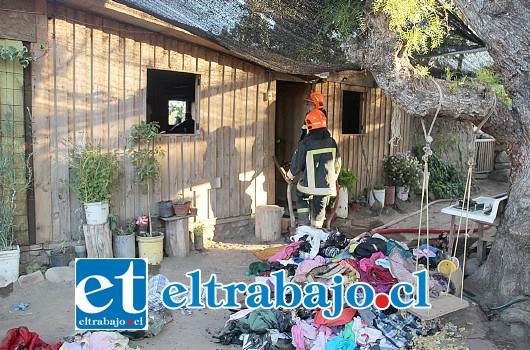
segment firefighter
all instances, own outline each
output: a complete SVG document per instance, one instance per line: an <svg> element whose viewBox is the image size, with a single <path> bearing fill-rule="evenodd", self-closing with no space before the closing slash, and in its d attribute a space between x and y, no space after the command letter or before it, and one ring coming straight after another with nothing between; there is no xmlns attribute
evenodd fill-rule
<svg viewBox="0 0 530 350"><path fill-rule="evenodd" d="M296 175L301 174L297 187L297 208L299 225L310 225L319 228L323 226L326 214L325 209L329 201L330 196L336 196L336 183L341 165L341 160L339 150L335 140L331 136L327 128L326 117L322 94L313 92L311 99L315 106L306 116L304 121L308 131L308 135L301 139L293 156L287 176L292 181ZM311 213L309 206L311 201ZM311 214L311 222L308 215Z"/></svg>

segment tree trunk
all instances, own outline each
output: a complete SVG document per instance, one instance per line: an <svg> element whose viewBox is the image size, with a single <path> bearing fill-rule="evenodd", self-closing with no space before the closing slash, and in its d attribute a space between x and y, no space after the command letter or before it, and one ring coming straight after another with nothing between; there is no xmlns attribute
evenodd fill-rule
<svg viewBox="0 0 530 350"><path fill-rule="evenodd" d="M488 51L505 78L504 84L513 102L511 109L495 99L492 93L483 88L478 90L458 88L455 94L450 89L452 83L447 81L415 77L413 69L403 48L396 47L397 35L388 29L388 22L383 15L368 10L366 21L368 30L365 35L350 39L344 47L353 63L362 64L374 77L380 88L411 116L432 116L438 112L440 117L471 122L478 125L490 112L494 112L482 129L493 136L504 145L511 157L512 175L508 204L487 262L483 264L472 280L482 287L490 302L503 303L522 296L530 296L530 271L528 267L530 260L530 145L530 84L529 80L530 64L530 11L525 0L490 0L478 1L456 0L457 6L467 19L469 25L486 43ZM504 319L511 322L517 321L528 323L530 319L528 303L518 304L523 310L510 309L502 314ZM367 10L371 9L371 1L366 1Z"/></svg>

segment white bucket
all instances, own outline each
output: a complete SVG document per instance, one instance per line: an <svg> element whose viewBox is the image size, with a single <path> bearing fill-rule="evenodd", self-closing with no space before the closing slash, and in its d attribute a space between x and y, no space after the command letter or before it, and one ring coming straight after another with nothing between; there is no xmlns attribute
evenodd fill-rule
<svg viewBox="0 0 530 350"><path fill-rule="evenodd" d="M368 197L368 203L370 208L372 207L375 202L376 199L380 202L382 207L384 207L385 197L385 190L383 189L378 189L374 190L369 190ZM376 198L374 200L374 195L375 197Z"/></svg>
<svg viewBox="0 0 530 350"><path fill-rule="evenodd" d="M20 248L17 245L15 249L3 251L0 251L0 288L6 287L9 284L18 280L19 274Z"/></svg>
<svg viewBox="0 0 530 350"><path fill-rule="evenodd" d="M339 190L338 200L338 204L336 213L337 217L343 218L347 218L348 216L348 195L347 188L343 187L340 187Z"/></svg>
<svg viewBox="0 0 530 350"><path fill-rule="evenodd" d="M89 225L100 225L106 223L109 215L109 204L104 202L98 202L96 203L85 203L84 206L86 218L86 223Z"/></svg>
<svg viewBox="0 0 530 350"><path fill-rule="evenodd" d="M409 196L409 188L404 186L397 186L396 189L396 196L399 200L403 201L407 201Z"/></svg>

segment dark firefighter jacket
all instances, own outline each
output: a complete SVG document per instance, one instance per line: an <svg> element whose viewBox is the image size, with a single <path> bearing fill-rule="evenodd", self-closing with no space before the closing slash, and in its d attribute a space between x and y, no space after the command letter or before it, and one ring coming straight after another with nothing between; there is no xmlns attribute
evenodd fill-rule
<svg viewBox="0 0 530 350"><path fill-rule="evenodd" d="M287 175L292 179L299 173L301 173L300 179L297 185L297 189L303 193L314 195L327 196L336 196L336 182L341 166L341 160L339 150L335 141L330 135L327 129L317 129L312 131L303 139L299 143L298 148L294 154L290 165L290 169Z"/></svg>

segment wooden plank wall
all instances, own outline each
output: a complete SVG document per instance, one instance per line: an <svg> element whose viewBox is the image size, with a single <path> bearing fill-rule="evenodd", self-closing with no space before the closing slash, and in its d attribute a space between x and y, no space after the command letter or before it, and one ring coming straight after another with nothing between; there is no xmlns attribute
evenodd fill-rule
<svg viewBox="0 0 530 350"><path fill-rule="evenodd" d="M32 64L33 94L32 108L35 120L35 191L37 243L67 240L74 236L79 225L76 213L80 205L64 182L69 180L68 153L71 149L70 141L101 143L104 149L122 153L127 145L127 136L132 126L145 119L146 107L147 68L186 72L200 75L200 135L160 135L155 142L165 150L166 155L161 159L161 179L153 191L152 205L160 200L175 199L179 193L192 197L202 219L222 219L250 215L258 205L274 203L274 166L270 159L274 149L274 130L275 108L274 99L265 99L264 95L268 90L275 91L275 81L269 81L269 75L263 68L184 42L123 23L97 16L90 13L39 0L36 5L38 12L52 15L50 21L43 15L37 16L37 43L47 43L50 50L46 56ZM119 188L113 197L112 204L122 220L130 219L147 210L146 198L133 183L134 171L128 158L123 157Z"/></svg>
<svg viewBox="0 0 530 350"><path fill-rule="evenodd" d="M355 194L361 194L364 189L369 186L369 174L372 185L383 184L382 160L384 156L409 150L410 117L400 110L395 111L400 120L400 133L402 138L394 148L388 142L391 136L391 121L396 107L395 103L385 95L380 88L369 88L329 82L324 82L315 85L313 90L321 92L326 100L328 111L328 129L339 145L343 167L354 171L359 179L354 190ZM364 133L360 135L342 135L342 92L345 90L364 92L362 101ZM363 150L367 157L363 158Z"/></svg>

